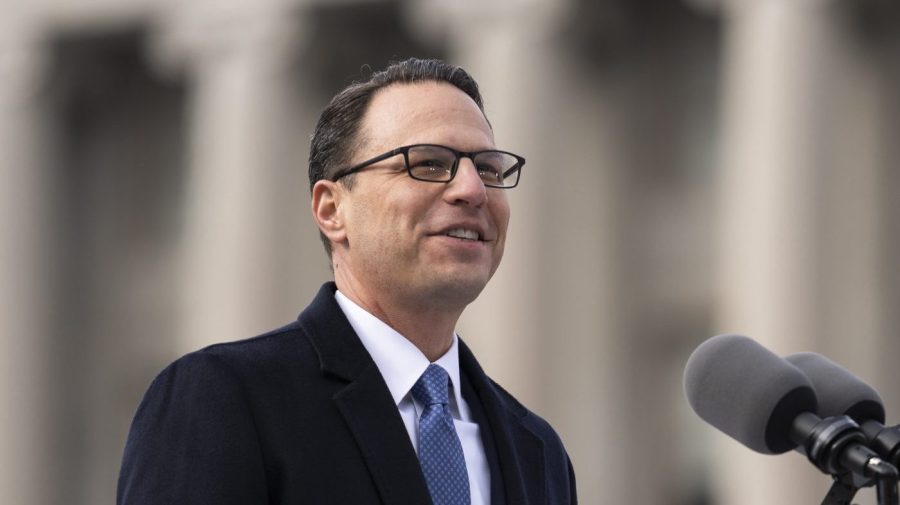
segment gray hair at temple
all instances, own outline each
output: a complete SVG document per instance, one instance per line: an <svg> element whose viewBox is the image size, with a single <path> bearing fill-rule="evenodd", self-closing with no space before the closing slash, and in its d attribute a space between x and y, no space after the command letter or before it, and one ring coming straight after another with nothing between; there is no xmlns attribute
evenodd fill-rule
<svg viewBox="0 0 900 505"><path fill-rule="evenodd" d="M309 172L310 192L317 181L333 177L340 169L348 165L361 140L359 130L364 115L373 96L380 90L394 84L407 84L426 81L445 82L456 87L471 97L484 115L483 101L476 82L463 68L435 59L410 59L393 63L383 70L373 73L367 80L351 84L336 95L321 114L311 140L309 158ZM327 255L331 258L331 246L327 238L320 233ZM354 174L341 179L346 186L352 187Z"/></svg>

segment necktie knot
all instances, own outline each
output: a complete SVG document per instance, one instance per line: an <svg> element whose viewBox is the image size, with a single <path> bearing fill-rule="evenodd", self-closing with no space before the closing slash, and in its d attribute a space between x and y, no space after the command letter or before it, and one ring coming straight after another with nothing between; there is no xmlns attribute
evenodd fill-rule
<svg viewBox="0 0 900 505"><path fill-rule="evenodd" d="M449 375L440 365L430 364L426 370L413 387L411 391L414 398L426 406L438 404L446 405L448 401Z"/></svg>

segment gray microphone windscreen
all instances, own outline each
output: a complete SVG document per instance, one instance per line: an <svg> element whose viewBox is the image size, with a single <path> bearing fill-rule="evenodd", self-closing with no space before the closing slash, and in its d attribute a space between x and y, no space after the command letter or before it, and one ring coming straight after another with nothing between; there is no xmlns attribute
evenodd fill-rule
<svg viewBox="0 0 900 505"><path fill-rule="evenodd" d="M803 372L810 380L815 390L818 401L818 416L825 417L847 415L860 423L869 420L873 420L883 424L886 416L882 400L876 390L864 382L849 371L822 355L810 352L801 352L784 357Z"/></svg>
<svg viewBox="0 0 900 505"><path fill-rule="evenodd" d="M684 376L684 388L691 407L705 421L755 451L767 454L777 454L789 451L798 445L789 439L792 423L802 412L816 412L817 402L816 395L809 380L801 371L750 338L738 335L721 335L708 339L694 351L687 363Z"/></svg>

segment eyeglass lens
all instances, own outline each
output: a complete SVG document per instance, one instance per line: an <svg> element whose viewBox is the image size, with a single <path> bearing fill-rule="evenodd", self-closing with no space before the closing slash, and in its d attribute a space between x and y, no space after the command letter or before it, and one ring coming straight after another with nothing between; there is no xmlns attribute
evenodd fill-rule
<svg viewBox="0 0 900 505"><path fill-rule="evenodd" d="M441 182L450 180L453 175L453 167L457 160L456 153L446 148L439 146L415 146L408 149L407 160L409 172L413 178L426 181ZM518 164L518 159L511 155L500 151L486 151L476 154L473 161L479 176L485 185L495 187L508 187L515 186L519 175Z"/></svg>

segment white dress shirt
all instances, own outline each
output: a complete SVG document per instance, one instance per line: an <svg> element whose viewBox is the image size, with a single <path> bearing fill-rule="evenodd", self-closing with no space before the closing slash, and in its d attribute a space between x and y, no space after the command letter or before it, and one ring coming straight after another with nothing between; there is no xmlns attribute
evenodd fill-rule
<svg viewBox="0 0 900 505"><path fill-rule="evenodd" d="M337 291L334 297L380 371L397 406L414 448L418 453L418 419L424 409L423 405L414 399L410 391L429 365L429 360L416 346L392 328ZM458 348L458 336L454 334L450 350L434 362L448 372L451 382L449 394L449 406L457 433L460 439L467 467L472 505L488 505L490 501L490 473L478 425L473 419L469 408L461 393Z"/></svg>

